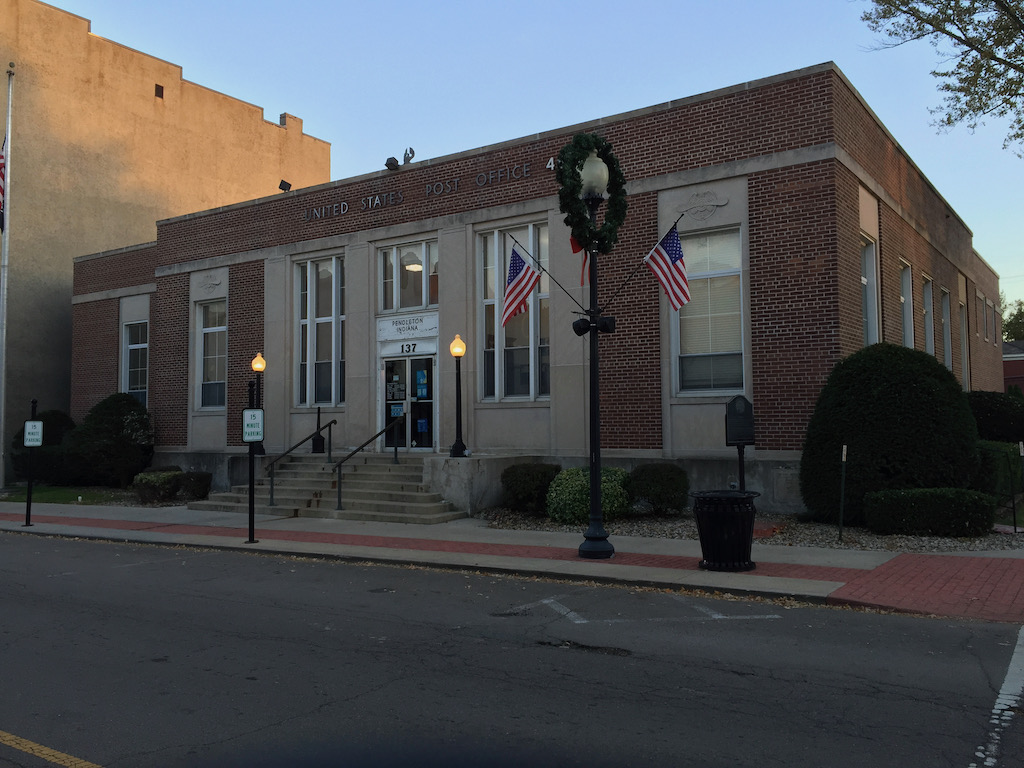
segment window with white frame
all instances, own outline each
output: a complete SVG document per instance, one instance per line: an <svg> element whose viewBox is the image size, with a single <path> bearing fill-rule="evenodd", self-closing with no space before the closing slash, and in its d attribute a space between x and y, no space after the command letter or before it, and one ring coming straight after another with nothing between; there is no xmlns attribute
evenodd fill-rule
<svg viewBox="0 0 1024 768"><path fill-rule="evenodd" d="M925 336L925 351L930 354L935 354L935 343L933 309L933 282L931 278L925 277L922 292L922 307Z"/></svg>
<svg viewBox="0 0 1024 768"><path fill-rule="evenodd" d="M904 262L901 266L900 285L900 296L903 345L910 348L915 347L912 290L912 274L911 267Z"/></svg>
<svg viewBox="0 0 1024 768"><path fill-rule="evenodd" d="M379 287L378 306L380 312L387 313L438 305L438 242L434 240L378 248Z"/></svg>
<svg viewBox="0 0 1024 768"><path fill-rule="evenodd" d="M943 362L946 368L952 371L953 364L952 359L951 320L951 310L950 295L947 290L943 289L941 291L942 334L943 340Z"/></svg>
<svg viewBox="0 0 1024 768"><path fill-rule="evenodd" d="M682 236L680 240L687 267L690 301L678 311L677 338L676 392L688 394L701 391L742 390L744 383L741 268L742 264L740 230L737 228Z"/></svg>
<svg viewBox="0 0 1024 768"><path fill-rule="evenodd" d="M200 347L200 406L204 408L224 408L226 404L227 352L227 300L220 300L199 305Z"/></svg>
<svg viewBox="0 0 1024 768"><path fill-rule="evenodd" d="M295 341L295 380L296 404L300 406L340 404L345 401L345 357L344 353L345 303L344 258L336 257L299 262L295 267L296 317L297 337Z"/></svg>
<svg viewBox="0 0 1024 768"><path fill-rule="evenodd" d="M986 340L991 339L997 342L998 340L996 333L995 312L994 306L992 302L986 300Z"/></svg>
<svg viewBox="0 0 1024 768"><path fill-rule="evenodd" d="M861 276L862 298L863 338L865 346L879 342L879 314L876 243L862 234L861 239Z"/></svg>
<svg viewBox="0 0 1024 768"><path fill-rule="evenodd" d="M122 391L135 397L145 408L148 404L148 321L124 323L122 338Z"/></svg>
<svg viewBox="0 0 1024 768"><path fill-rule="evenodd" d="M548 228L546 224L529 224L511 228L482 231L477 233L477 255L479 270L481 304L479 322L483 347L480 386L482 399L501 400L507 398L535 399L550 396L550 338L549 323ZM526 263L541 273L538 284L528 296L526 309L513 317L502 328L501 321L509 260L516 241L522 245L516 248Z"/></svg>

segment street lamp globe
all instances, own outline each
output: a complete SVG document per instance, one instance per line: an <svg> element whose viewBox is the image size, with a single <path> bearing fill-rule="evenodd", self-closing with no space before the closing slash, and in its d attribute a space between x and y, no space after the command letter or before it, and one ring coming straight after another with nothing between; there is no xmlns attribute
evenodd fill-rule
<svg viewBox="0 0 1024 768"><path fill-rule="evenodd" d="M450 345L450 352L453 357L460 358L464 356L466 351L466 346L460 335L456 334L455 338Z"/></svg>
<svg viewBox="0 0 1024 768"><path fill-rule="evenodd" d="M596 198L603 198L607 190L609 179L609 171L605 162L598 155L594 149L585 160L580 171L580 177L582 184L581 198L585 200Z"/></svg>
<svg viewBox="0 0 1024 768"><path fill-rule="evenodd" d="M252 370L257 373L262 373L266 367L266 361L260 352L258 352L251 362Z"/></svg>

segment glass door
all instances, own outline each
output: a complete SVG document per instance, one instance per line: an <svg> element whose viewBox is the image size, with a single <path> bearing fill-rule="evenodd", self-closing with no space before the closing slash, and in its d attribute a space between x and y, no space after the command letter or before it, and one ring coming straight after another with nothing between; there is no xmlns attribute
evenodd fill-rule
<svg viewBox="0 0 1024 768"><path fill-rule="evenodd" d="M384 448L403 448L432 450L434 446L434 363L432 357L388 359L384 361L384 409L382 426L388 424L398 416L405 415L404 422L385 433Z"/></svg>

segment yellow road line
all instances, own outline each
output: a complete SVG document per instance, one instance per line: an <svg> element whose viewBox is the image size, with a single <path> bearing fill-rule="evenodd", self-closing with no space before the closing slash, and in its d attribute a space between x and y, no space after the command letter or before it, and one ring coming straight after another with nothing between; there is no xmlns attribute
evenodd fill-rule
<svg viewBox="0 0 1024 768"><path fill-rule="evenodd" d="M6 732L0 730L0 744L8 746L66 768L102 768L95 764L60 752L35 743Z"/></svg>

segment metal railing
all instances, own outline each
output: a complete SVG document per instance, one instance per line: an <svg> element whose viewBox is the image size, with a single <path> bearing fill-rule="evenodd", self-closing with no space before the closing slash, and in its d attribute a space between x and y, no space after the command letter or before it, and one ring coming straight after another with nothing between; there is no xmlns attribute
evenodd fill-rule
<svg viewBox="0 0 1024 768"><path fill-rule="evenodd" d="M337 491L337 510L342 510L342 465L362 450L368 445L391 429L395 428L394 451L393 463L398 465L398 444L397 433L398 425L404 422L405 416L404 414L395 418L377 433L368 439L361 445L350 452L346 457L342 459L333 466L332 471L337 473L337 479L336 483Z"/></svg>
<svg viewBox="0 0 1024 768"><path fill-rule="evenodd" d="M269 499L268 506L272 507L276 505L274 496L275 488L275 465L298 448L321 434L324 429L328 429L328 436L326 442L327 462L331 463L332 437L332 426L337 423L337 419L332 419L331 421L315 430L283 453L272 460L264 467L264 471L269 473ZM319 411L318 413L318 424L319 422Z"/></svg>

